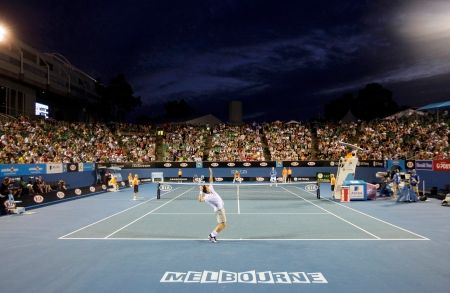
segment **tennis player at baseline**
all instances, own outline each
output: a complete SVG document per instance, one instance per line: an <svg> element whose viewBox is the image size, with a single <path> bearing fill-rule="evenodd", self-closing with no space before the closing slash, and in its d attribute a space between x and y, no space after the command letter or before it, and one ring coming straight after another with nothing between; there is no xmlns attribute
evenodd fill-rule
<svg viewBox="0 0 450 293"><path fill-rule="evenodd" d="M226 224L226 216L224 207L224 203L222 199L219 194L215 191L213 185L212 186L213 180L212 168L209 168L209 179L210 185L203 185L199 186L200 192L198 198L198 202L204 202L210 205L214 210L216 214L217 222L218 223L213 231L209 235L209 240L214 243L217 242L217 235L225 228Z"/></svg>

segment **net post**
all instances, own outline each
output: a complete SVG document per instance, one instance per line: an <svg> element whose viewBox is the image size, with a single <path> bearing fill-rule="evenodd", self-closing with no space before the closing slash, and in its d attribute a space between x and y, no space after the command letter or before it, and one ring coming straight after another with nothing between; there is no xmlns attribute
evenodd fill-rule
<svg viewBox="0 0 450 293"><path fill-rule="evenodd" d="M160 199L161 198L160 193L161 193L160 186L160 182L158 182L157 185L157 199Z"/></svg>

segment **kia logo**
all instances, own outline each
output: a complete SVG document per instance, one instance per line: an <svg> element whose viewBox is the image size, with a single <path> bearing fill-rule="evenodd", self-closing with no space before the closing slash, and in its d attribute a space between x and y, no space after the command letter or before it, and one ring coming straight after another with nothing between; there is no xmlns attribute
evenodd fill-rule
<svg viewBox="0 0 450 293"><path fill-rule="evenodd" d="M94 186L92 186L88 189L92 192L95 192L96 190Z"/></svg>
<svg viewBox="0 0 450 293"><path fill-rule="evenodd" d="M212 168L213 167L216 167L220 164L216 163L211 163Z"/></svg>
<svg viewBox="0 0 450 293"><path fill-rule="evenodd" d="M33 198L34 202L38 203L42 203L44 201L44 197L41 195L35 195Z"/></svg>
<svg viewBox="0 0 450 293"><path fill-rule="evenodd" d="M219 177L215 178L215 180L219 182L223 181L223 178Z"/></svg>
<svg viewBox="0 0 450 293"><path fill-rule="evenodd" d="M165 184L161 184L159 187L159 190L164 191L170 191L172 190L172 186L170 185Z"/></svg>
<svg viewBox="0 0 450 293"><path fill-rule="evenodd" d="M266 166L269 165L265 162L262 162L261 161L260 166Z"/></svg>
<svg viewBox="0 0 450 293"><path fill-rule="evenodd" d="M170 163L166 163L165 162L164 167L170 167L173 165Z"/></svg>
<svg viewBox="0 0 450 293"><path fill-rule="evenodd" d="M226 165L230 167L236 166L234 165L236 164L231 162Z"/></svg>
<svg viewBox="0 0 450 293"><path fill-rule="evenodd" d="M182 167L186 167L189 165L186 163L181 163L180 166Z"/></svg>
<svg viewBox="0 0 450 293"><path fill-rule="evenodd" d="M251 163L245 162L243 165L247 167L251 166Z"/></svg>
<svg viewBox="0 0 450 293"><path fill-rule="evenodd" d="M77 166L73 164L72 163L69 167L70 170L75 171L77 167Z"/></svg>
<svg viewBox="0 0 450 293"><path fill-rule="evenodd" d="M123 186L125 186L125 182L122 181L121 184Z"/></svg>
<svg viewBox="0 0 450 293"><path fill-rule="evenodd" d="M75 188L75 194L77 195L81 195L82 193L81 189L77 188L76 190Z"/></svg>
<svg viewBox="0 0 450 293"><path fill-rule="evenodd" d="M262 177L256 177L256 180L260 182L264 181L264 178Z"/></svg>
<svg viewBox="0 0 450 293"><path fill-rule="evenodd" d="M59 199L63 199L65 196L64 192L60 191L56 193L56 194Z"/></svg>
<svg viewBox="0 0 450 293"><path fill-rule="evenodd" d="M309 184L305 186L305 190L308 191L312 191L310 192L315 191L318 189L318 186L314 184Z"/></svg>
<svg viewBox="0 0 450 293"><path fill-rule="evenodd" d="M311 162L311 161L306 164L309 166L314 166L317 164L315 162Z"/></svg>
<svg viewBox="0 0 450 293"><path fill-rule="evenodd" d="M291 162L291 166L297 166L300 164L297 162Z"/></svg>
<svg viewBox="0 0 450 293"><path fill-rule="evenodd" d="M334 166L335 165L334 161L331 161L330 164L330 166Z"/></svg>
<svg viewBox="0 0 450 293"><path fill-rule="evenodd" d="M408 161L410 162L407 162L407 167L409 168L413 168L414 167L414 163L412 161Z"/></svg>
<svg viewBox="0 0 450 293"><path fill-rule="evenodd" d="M107 186L105 185L103 185L101 186L103 190L106 190L107 188Z"/></svg>

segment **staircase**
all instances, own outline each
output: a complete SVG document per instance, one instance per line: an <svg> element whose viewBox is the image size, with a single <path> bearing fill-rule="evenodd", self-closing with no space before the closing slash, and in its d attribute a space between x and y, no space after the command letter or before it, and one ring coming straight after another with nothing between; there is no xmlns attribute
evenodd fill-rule
<svg viewBox="0 0 450 293"><path fill-rule="evenodd" d="M265 135L264 134L264 129L261 129L260 133L261 141L263 148L263 152L265 160L271 160L271 154L269 148L267 139Z"/></svg>
<svg viewBox="0 0 450 293"><path fill-rule="evenodd" d="M203 161L207 161L208 159L209 153L212 146L212 133L210 133L206 138L205 146L203 150L203 155L202 159Z"/></svg>

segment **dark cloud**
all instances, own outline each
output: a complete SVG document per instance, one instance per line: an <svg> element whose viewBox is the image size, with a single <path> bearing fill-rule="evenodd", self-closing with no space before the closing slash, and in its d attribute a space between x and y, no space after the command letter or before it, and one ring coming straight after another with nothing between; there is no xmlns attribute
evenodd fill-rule
<svg viewBox="0 0 450 293"><path fill-rule="evenodd" d="M139 96L155 110L159 104L172 99L186 99L200 112L210 111L225 112L227 101L235 99L244 100L246 117L257 118L287 116L298 119L317 115L325 101L347 91L354 91L371 82L378 82L394 90L394 97L401 101L414 98L410 104L419 104L423 101L446 96L449 87L444 78L450 71L450 3L441 0L421 1L380 0L318 1L232 0L174 1L97 1L18 0L0 4L0 18L8 22L19 37L44 51L58 51L83 70L105 81L120 72L125 73Z"/></svg>

